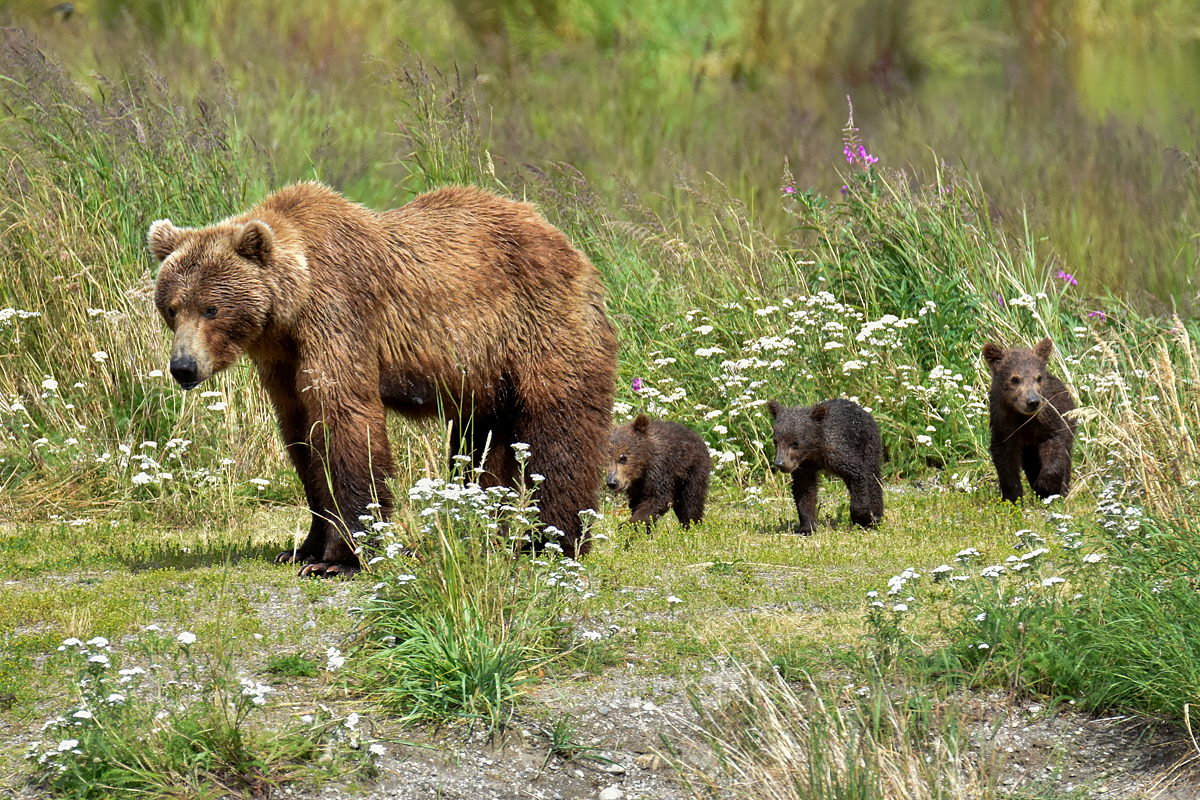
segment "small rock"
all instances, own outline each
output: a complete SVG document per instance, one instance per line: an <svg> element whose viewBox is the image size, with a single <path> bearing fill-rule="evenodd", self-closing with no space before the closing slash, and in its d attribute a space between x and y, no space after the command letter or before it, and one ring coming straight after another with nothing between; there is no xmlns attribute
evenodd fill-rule
<svg viewBox="0 0 1200 800"><path fill-rule="evenodd" d="M622 774L626 771L625 767L618 763L607 764L603 769L606 772L612 774Z"/></svg>
<svg viewBox="0 0 1200 800"><path fill-rule="evenodd" d="M624 794L617 784L613 784L601 791L598 796L598 800L622 800Z"/></svg>
<svg viewBox="0 0 1200 800"><path fill-rule="evenodd" d="M650 770L655 771L661 769L664 765L663 759L654 753L646 753L639 756L635 759L635 764L640 768L644 770Z"/></svg>

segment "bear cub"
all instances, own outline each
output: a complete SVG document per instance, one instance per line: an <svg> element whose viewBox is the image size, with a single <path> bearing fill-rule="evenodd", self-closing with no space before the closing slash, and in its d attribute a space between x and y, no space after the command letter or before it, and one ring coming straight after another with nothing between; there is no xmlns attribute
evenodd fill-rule
<svg viewBox="0 0 1200 800"><path fill-rule="evenodd" d="M671 506L684 529L702 520L712 462L707 445L697 433L679 423L650 419L646 414L640 414L634 421L615 428L610 435L610 455L605 480L610 489L627 495L632 514L630 522L636 526L644 526L646 532Z"/></svg>
<svg viewBox="0 0 1200 800"><path fill-rule="evenodd" d="M992 374L989 402L991 439L990 450L997 473L1002 497L1005 501L1018 502L1024 493L1020 475L1022 468L1035 493L1041 498L1068 494L1071 475L1075 424L1066 414L1076 407L1073 398L1061 380L1048 372L1046 363L1054 348L1050 338L1045 338L1032 348L1005 349L990 341L984 345L982 354Z"/></svg>
<svg viewBox="0 0 1200 800"><path fill-rule="evenodd" d="M882 471L883 446L879 427L871 415L855 402L832 398L809 407L789 408L772 399L767 405L774 423L773 437L775 449L774 470L793 474L792 492L799 517L797 533L810 534L816 525L816 511L820 471L824 471L843 480L849 492L851 521L861 526L870 527L880 523L884 509L881 475Z"/></svg>

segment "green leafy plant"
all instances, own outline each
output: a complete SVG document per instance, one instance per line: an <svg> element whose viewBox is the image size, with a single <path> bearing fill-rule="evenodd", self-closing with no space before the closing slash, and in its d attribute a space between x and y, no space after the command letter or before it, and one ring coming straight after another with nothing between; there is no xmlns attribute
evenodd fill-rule
<svg viewBox="0 0 1200 800"><path fill-rule="evenodd" d="M223 647L202 641L188 630L171 640L152 629L132 642L145 660L146 667L99 635L85 642L72 636L58 648L63 666L75 669L76 704L43 726L43 739L31 743L27 756L36 762L37 780L58 794L79 797L175 797L182 791L201 797L213 785L232 792L260 792L309 775L322 745L342 724L310 720L265 733L251 722L262 714L273 688L249 678L235 679ZM341 772L371 767L354 757L339 759Z"/></svg>
<svg viewBox="0 0 1200 800"><path fill-rule="evenodd" d="M418 507L408 528L419 531L420 540L412 556L394 555L392 565L404 571L386 576L369 607L360 635L364 645L357 663L359 677L368 694L386 706L398 710L406 721L439 720L462 716L481 721L494 730L502 727L514 710L516 699L558 653L567 631L566 605L582 592L582 565L554 554L558 544L550 542L539 559L519 554L535 536L542 537L530 489L485 488L458 480L421 479L409 492Z"/></svg>

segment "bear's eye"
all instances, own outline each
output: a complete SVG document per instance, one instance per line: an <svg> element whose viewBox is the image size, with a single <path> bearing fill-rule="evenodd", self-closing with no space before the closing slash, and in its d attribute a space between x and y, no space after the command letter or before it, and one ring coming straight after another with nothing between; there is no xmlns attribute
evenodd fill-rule
<svg viewBox="0 0 1200 800"><path fill-rule="evenodd" d="M627 463L627 455L623 455L618 458L618 464L623 464Z"/></svg>
<svg viewBox="0 0 1200 800"><path fill-rule="evenodd" d="M1014 385L1016 385L1020 383L1020 378L1017 376L1013 376L1010 380L1010 382Z"/></svg>
<svg viewBox="0 0 1200 800"><path fill-rule="evenodd" d="M213 319L217 315L218 311L217 307L213 306L209 306L205 311L203 315L205 319Z"/></svg>
<svg viewBox="0 0 1200 800"><path fill-rule="evenodd" d="M1042 377L1043 376L1039 375L1035 378L1036 382L1040 384L1042 381Z"/></svg>
<svg viewBox="0 0 1200 800"><path fill-rule="evenodd" d="M176 316L177 312L175 308L169 308L167 313L169 318L174 319Z"/></svg>

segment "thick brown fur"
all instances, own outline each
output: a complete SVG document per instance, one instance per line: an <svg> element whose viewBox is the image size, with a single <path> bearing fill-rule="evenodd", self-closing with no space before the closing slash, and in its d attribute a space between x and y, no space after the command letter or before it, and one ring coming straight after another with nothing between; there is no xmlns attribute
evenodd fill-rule
<svg viewBox="0 0 1200 800"><path fill-rule="evenodd" d="M605 475L606 484L610 489L627 495L632 514L630 522L649 531L658 518L671 507L684 529L702 520L712 462L707 445L697 433L678 423L652 419L641 413L633 422L615 428L610 435L609 465Z"/></svg>
<svg viewBox="0 0 1200 800"><path fill-rule="evenodd" d="M842 479L849 492L851 521L861 526L870 527L880 523L884 512L882 481L883 446L879 427L871 415L856 403L843 399L831 399L803 408L787 408L773 399L767 405L774 422L775 470L792 474L792 492L799 518L797 532L807 534L815 528L819 473L823 471Z"/></svg>
<svg viewBox="0 0 1200 800"><path fill-rule="evenodd" d="M279 190L246 212L201 229L177 228L165 219L149 228L149 249L160 262L155 303L175 336L170 370L180 384L189 389L245 354L253 361L276 410L286 449L302 480L312 516L311 530L297 552L285 551L277 560L306 563L300 574L352 574L360 568L350 537L375 501L386 518L392 500L384 481L394 470L384 419L387 408L417 419L443 415L454 423L457 441L478 460L486 451L484 485L514 485L521 474L511 444L524 441L531 449L526 471L544 476L539 498L542 523L559 529L564 552L576 558L589 550L578 513L596 506L614 389L616 343L598 271L534 207L469 187L450 187L425 193L399 209L377 213L318 183L300 183Z"/></svg>
<svg viewBox="0 0 1200 800"><path fill-rule="evenodd" d="M1033 349L1019 348L1005 349L991 342L985 343L982 353L993 375L989 401L991 439L990 450L998 475L1001 494L1005 501L1019 502L1024 493L1020 475L1023 469L1034 492L1041 498L1057 495L1066 496L1070 487L1075 421L1067 416L1076 404L1062 381L1047 371L1047 360L1054 350L1050 338L1044 338Z"/></svg>

